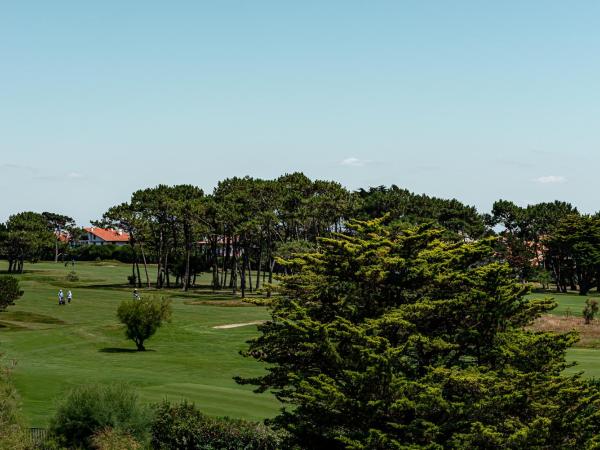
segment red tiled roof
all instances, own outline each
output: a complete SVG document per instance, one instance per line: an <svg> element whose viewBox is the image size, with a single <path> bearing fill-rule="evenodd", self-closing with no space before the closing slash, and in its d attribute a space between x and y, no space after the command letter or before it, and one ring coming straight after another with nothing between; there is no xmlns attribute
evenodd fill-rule
<svg viewBox="0 0 600 450"><path fill-rule="evenodd" d="M55 231L55 235L58 241L65 243L69 241L71 237L69 232L62 230L64 231L56 232Z"/></svg>
<svg viewBox="0 0 600 450"><path fill-rule="evenodd" d="M121 231L109 229L105 229L97 227L84 227L85 231L90 233L105 241L110 242L129 242L129 234Z"/></svg>

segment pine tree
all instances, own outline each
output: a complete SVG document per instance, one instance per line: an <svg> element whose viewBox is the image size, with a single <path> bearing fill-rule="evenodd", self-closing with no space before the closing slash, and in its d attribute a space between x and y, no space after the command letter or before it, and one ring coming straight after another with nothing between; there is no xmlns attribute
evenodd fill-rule
<svg viewBox="0 0 600 450"><path fill-rule="evenodd" d="M526 288L515 280L509 267L495 260L492 239L469 242L446 241L444 231L427 225L389 229L379 220L365 222L351 222L349 232L320 240L320 251L298 255L286 261L290 275L283 277L272 305L272 319L259 327L260 335L251 341L245 355L267 363L267 374L253 379L237 379L241 383L255 385L258 392L271 390L285 407L273 423L289 431L300 448L402 449L415 448L592 448L598 428L598 394L578 376L564 375L566 350L578 339L575 334L558 335L531 331L524 327L556 304L549 300L528 300Z"/></svg>

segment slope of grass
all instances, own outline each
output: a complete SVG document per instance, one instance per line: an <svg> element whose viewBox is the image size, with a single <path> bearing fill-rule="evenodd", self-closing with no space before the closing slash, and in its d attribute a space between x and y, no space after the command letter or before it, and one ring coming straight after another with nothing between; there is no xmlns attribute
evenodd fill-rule
<svg viewBox="0 0 600 450"><path fill-rule="evenodd" d="M118 264L79 263L76 269L80 281L73 283L66 282L66 275L71 269L58 264L39 263L26 266L27 272L19 276L25 295L0 316L0 351L6 358L17 361L14 380L23 401L24 412L33 426L45 426L54 408L54 400L61 397L71 387L79 384L123 381L131 383L145 402L157 402L165 398L176 400L185 398L196 403L200 409L209 414L259 419L274 415L279 405L271 395L256 395L248 388L237 385L231 378L236 375L255 376L264 371L260 365L237 354L249 338L256 335L256 326L214 330L215 325L260 321L268 317L266 309L261 307L236 307L231 305L232 295L212 295L209 289L183 295L175 290L159 293L173 298L173 320L161 328L147 343L148 352L134 352L135 345L124 338L123 328L116 319L116 309L120 302L131 297L131 288L123 284L130 270L129 266ZM58 306L57 294L59 288L72 290L74 298L71 304ZM150 291L142 291L142 296L151 295Z"/></svg>

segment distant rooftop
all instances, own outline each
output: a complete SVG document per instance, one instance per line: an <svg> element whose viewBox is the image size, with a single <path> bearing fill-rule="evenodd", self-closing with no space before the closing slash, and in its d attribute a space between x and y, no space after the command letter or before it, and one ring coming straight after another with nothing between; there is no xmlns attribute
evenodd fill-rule
<svg viewBox="0 0 600 450"><path fill-rule="evenodd" d="M85 231L90 233L105 241L110 242L129 242L129 234L124 232L121 230L106 229L92 226L93 227L84 227Z"/></svg>

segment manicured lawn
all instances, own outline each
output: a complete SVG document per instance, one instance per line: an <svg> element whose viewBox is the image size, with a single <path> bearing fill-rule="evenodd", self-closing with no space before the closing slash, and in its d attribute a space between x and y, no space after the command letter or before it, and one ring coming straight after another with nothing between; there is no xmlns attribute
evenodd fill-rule
<svg viewBox="0 0 600 450"><path fill-rule="evenodd" d="M600 296L595 292L588 296L581 296L576 293L569 293L565 294L550 291L543 293L538 292L530 294L530 298L553 298L559 305L550 313L557 315L565 315L569 314L573 316L582 316L582 312L587 298L594 298L600 302Z"/></svg>
<svg viewBox="0 0 600 450"><path fill-rule="evenodd" d="M571 373L578 372L583 372L584 376L598 378L600 377L600 350L588 348L571 348L567 355L567 360L570 362L574 362L578 363L573 367L566 370Z"/></svg>
<svg viewBox="0 0 600 450"><path fill-rule="evenodd" d="M268 316L265 307L240 306L230 294L213 295L209 289L187 294L174 290L163 293L173 299L173 318L147 342L147 352L134 352L134 343L125 339L122 327L116 320L116 308L123 299L131 298L131 289L123 284L131 267L117 263L79 263L76 269L80 281L68 284L64 279L70 269L55 263L40 263L26 266L26 273L19 277L25 294L16 304L0 315L0 350L6 360L16 360L14 380L22 399L24 411L32 426L45 426L54 409L54 402L73 386L88 383L108 383L119 381L131 383L145 402L158 402L165 398L176 400L185 398L194 402L208 414L260 419L275 415L279 406L271 394L253 394L250 388L237 385L231 377L238 375L253 376L263 373L260 365L237 354L247 340L257 334L256 325L227 329L213 329L217 325L265 320ZM73 303L63 306L58 305L57 292L60 287L65 291L70 287L74 295ZM210 305L191 303L210 299ZM142 290L142 296L150 294Z"/></svg>

